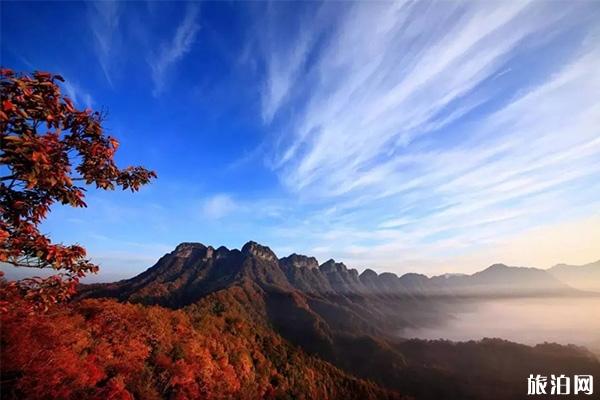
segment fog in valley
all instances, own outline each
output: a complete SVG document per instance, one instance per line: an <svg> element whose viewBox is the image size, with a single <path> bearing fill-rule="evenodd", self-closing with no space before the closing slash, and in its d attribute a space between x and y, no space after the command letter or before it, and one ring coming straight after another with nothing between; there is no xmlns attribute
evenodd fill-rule
<svg viewBox="0 0 600 400"><path fill-rule="evenodd" d="M600 356L600 295L583 297L514 298L471 300L460 303L448 317L436 325L424 328L407 328L401 332L401 336L407 338L434 339L446 339L455 341L478 340L484 338L500 338L524 344L536 344L546 342L554 342L562 344L573 344L587 347L591 351Z"/></svg>

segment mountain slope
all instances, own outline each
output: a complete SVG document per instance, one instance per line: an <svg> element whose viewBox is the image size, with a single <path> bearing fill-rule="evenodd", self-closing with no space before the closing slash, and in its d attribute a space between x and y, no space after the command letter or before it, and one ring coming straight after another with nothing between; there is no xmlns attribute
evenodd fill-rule
<svg viewBox="0 0 600 400"><path fill-rule="evenodd" d="M591 291L600 292L600 260L595 262L579 266L563 264L559 264L547 270L548 274L549 273L557 279L577 289Z"/></svg>
<svg viewBox="0 0 600 400"><path fill-rule="evenodd" d="M238 286L212 293L184 310L172 310L159 307L121 303L107 299L79 301L68 307L53 307L48 313L39 315L12 310L1 314L0 346L0 363L2 399L142 399L237 399L244 400L267 399L400 399L404 397L366 381L356 378L292 345L265 324L251 318L245 307L258 300L252 292Z"/></svg>

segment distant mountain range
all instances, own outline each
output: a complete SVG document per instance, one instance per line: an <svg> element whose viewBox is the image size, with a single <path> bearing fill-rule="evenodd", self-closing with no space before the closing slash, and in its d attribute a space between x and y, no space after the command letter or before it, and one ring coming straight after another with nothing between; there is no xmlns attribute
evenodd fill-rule
<svg viewBox="0 0 600 400"><path fill-rule="evenodd" d="M312 296L333 297L372 296L415 298L437 296L508 296L577 295L579 290L590 290L600 285L600 261L582 266L570 266L561 264L547 270L496 264L473 274L447 274L431 277L415 273L408 273L401 276L387 272L379 274L370 269L360 272L332 259L320 264L315 257L295 254L279 259L269 248L250 241L240 250L223 247L215 248L198 243L182 243L172 252L161 258L155 266L134 278L114 283L88 286L103 291L118 293L119 298L173 306L178 306L191 302L205 294L223 288L240 279L249 279L262 285L277 286L288 290L295 289ZM256 262L248 264L248 258Z"/></svg>
<svg viewBox="0 0 600 400"><path fill-rule="evenodd" d="M194 309L195 304L210 302L215 296L249 300L236 300L248 319L258 322L309 354L315 355L355 376L373 381L384 388L421 399L503 399L522 398L523 382L531 371L560 371L565 373L582 368L600 372L600 363L584 349L554 345L530 347L499 340L495 340L456 345L449 342L405 340L398 337L398 332L407 327L429 326L449 317L464 296L574 296L583 293L564 283L578 273L576 267L554 268L548 271L532 268L513 267L497 264L471 275L445 275L429 278L425 275L410 273L399 277L391 273L378 274L368 269L361 273L331 259L321 264L313 257L295 254L280 259L268 247L249 241L240 249L215 248L198 243L182 243L172 252L162 257L155 265L136 277L114 283L87 285L81 288L80 298L112 297L121 301L162 306L174 309ZM231 306L219 299L218 308ZM468 385L478 379L478 386Z"/></svg>
<svg viewBox="0 0 600 400"><path fill-rule="evenodd" d="M563 264L559 264L547 270L548 273L563 282L577 289L600 292L600 260L593 263L578 266Z"/></svg>

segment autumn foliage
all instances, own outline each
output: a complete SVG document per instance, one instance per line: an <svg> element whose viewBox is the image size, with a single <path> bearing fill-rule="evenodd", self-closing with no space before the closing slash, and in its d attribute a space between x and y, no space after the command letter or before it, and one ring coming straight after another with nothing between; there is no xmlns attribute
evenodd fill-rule
<svg viewBox="0 0 600 400"><path fill-rule="evenodd" d="M128 303L122 304L112 300L86 300L70 304L50 307L47 313L29 313L13 308L2 316L0 367L2 374L3 399L140 399L144 400L165 399L371 399L401 398L381 390L371 383L350 377L333 366L307 354L290 344L249 313L245 308L253 299L241 288L235 287L211 295L188 308L177 310Z"/></svg>
<svg viewBox="0 0 600 400"><path fill-rule="evenodd" d="M85 249L78 245L57 244L39 231L39 225L46 217L52 205L58 203L75 207L86 207L84 185L93 185L101 189L113 189L119 187L136 191L157 175L153 172L141 167L118 168L113 160L119 142L103 132L101 113L88 110L78 110L70 99L62 95L58 82L63 82L62 76L36 71L32 76L15 74L11 69L1 69L0 74L1 100L0 121L0 262L6 262L18 267L51 268L58 272L50 278L30 278L3 286L4 307L15 299L10 295L23 294L34 304L43 306L62 300L70 296L79 280L87 274L97 272L98 266L87 260Z"/></svg>

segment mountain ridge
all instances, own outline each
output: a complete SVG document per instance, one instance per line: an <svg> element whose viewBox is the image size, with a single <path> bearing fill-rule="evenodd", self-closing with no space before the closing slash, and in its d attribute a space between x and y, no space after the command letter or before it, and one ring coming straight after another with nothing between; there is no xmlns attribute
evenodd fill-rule
<svg viewBox="0 0 600 400"><path fill-rule="evenodd" d="M316 258L297 254L279 258L270 248L251 241L240 249L216 248L198 243L182 243L146 271L132 278L114 283L82 286L80 298L111 297L120 301L162 306L176 310L194 310L199 303L214 302L213 308L219 312L232 306L219 298L235 299L236 307L243 309L246 318L273 331L293 345L357 377L375 382L382 387L422 399L488 398L465 385L467 381L463 367L459 367L463 357L445 342L407 341L399 337L398 332L405 328L436 324L450 316L453 307L460 307L460 297L456 293L466 278L487 289L498 279L505 284L512 282L522 274L535 277L545 271L509 267L497 264L472 275L431 278L421 274L410 273L400 276L368 270L362 272L330 259L319 265ZM517 357L524 366L551 365L560 361L561 365L597 365L584 350L557 348L565 354L558 356L554 352L500 341L465 344L478 357L471 362L487 365L489 354L501 354L496 357ZM520 377L513 372L505 372L511 384L498 394L499 398L519 398ZM424 359L414 348L423 348L426 354L436 348L448 357L444 368L440 370L435 357ZM495 387L494 373L490 368L482 378L486 387ZM432 381L442 382L434 388L418 383ZM573 291L556 284L551 289ZM555 280L548 278L548 282L554 284Z"/></svg>
<svg viewBox="0 0 600 400"><path fill-rule="evenodd" d="M310 294L325 295L373 294L401 296L445 296L468 295L512 295L519 296L553 294L561 292L574 294L576 289L568 285L559 276L566 267L557 266L547 270L527 267L515 267L497 263L472 274L446 274L428 277L423 274L411 272L399 276L390 272L379 273L368 268L361 272L354 268L349 268L343 263L330 259L320 264L315 257L295 253L279 258L269 247L250 240L240 249L229 249L223 246L216 248L197 242L182 242L171 252L163 256L151 270L159 265L164 258L185 259L187 267L202 260L208 264L200 268L196 265L199 279L219 277L224 283L228 277L234 280L234 265L240 266L240 271L235 271L239 276L245 275L262 283L294 288ZM108 284L115 286L126 286L136 277ZM181 270L181 266L171 266L181 273L180 278L185 279L191 273ZM258 263L248 262L244 263L244 259L259 259ZM214 271L215 265L221 265L219 271ZM142 278L147 271L137 276Z"/></svg>

